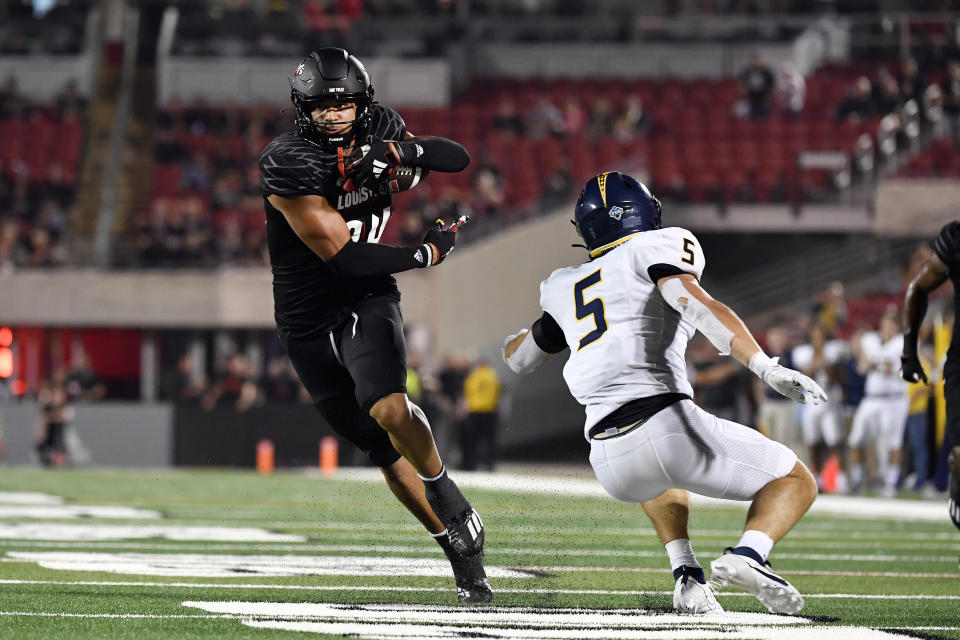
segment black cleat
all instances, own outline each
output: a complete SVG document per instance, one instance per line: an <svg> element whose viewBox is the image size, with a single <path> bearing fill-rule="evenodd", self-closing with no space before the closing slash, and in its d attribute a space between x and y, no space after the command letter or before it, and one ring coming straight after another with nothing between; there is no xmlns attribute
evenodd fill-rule
<svg viewBox="0 0 960 640"><path fill-rule="evenodd" d="M448 538L451 548L458 556L465 557L478 555L482 556L485 537L485 533L483 524L478 513L472 507L444 524L447 529Z"/></svg>

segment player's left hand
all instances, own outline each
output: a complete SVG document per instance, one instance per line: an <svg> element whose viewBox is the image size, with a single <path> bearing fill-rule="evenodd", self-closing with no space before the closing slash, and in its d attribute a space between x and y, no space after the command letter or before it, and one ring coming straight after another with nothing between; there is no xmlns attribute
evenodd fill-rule
<svg viewBox="0 0 960 640"><path fill-rule="evenodd" d="M904 355L901 359L902 366L900 372L901 376L905 381L913 383L922 382L928 384L928 380L919 359L916 355Z"/></svg>
<svg viewBox="0 0 960 640"><path fill-rule="evenodd" d="M406 143L390 140L383 140L370 139L358 149L360 155L351 162L345 169L345 176L357 187L364 187L373 188L391 174L393 168L404 164L410 160L407 156L412 156L413 152Z"/></svg>

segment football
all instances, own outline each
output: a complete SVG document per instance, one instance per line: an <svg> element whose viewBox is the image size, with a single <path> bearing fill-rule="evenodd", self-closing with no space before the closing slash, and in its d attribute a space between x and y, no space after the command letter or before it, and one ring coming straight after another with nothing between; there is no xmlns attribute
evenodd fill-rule
<svg viewBox="0 0 960 640"><path fill-rule="evenodd" d="M390 193L395 193L407 191L416 188L424 176L425 171L421 168L417 167L398 166L394 168L388 180Z"/></svg>

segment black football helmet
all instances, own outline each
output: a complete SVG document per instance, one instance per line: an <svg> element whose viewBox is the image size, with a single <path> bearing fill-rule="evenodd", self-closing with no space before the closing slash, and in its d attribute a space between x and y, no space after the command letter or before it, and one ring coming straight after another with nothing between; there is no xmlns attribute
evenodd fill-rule
<svg viewBox="0 0 960 640"><path fill-rule="evenodd" d="M299 135L333 152L338 147L348 147L366 138L374 92L369 75L360 61L343 49L330 47L316 50L301 60L293 75L289 79L291 87L291 99L296 112L296 125ZM356 104L356 117L348 131L334 135L327 133L312 120L311 113L316 107L335 99L339 103L352 102Z"/></svg>
<svg viewBox="0 0 960 640"><path fill-rule="evenodd" d="M591 178L582 191L576 204L574 224L592 258L600 255L607 246L628 235L661 228L661 203L644 185L631 176L617 172L606 172Z"/></svg>

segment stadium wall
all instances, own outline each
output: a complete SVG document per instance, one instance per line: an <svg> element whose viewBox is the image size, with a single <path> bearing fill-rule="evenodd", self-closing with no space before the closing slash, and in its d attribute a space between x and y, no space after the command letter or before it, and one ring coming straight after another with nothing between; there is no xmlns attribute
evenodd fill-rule
<svg viewBox="0 0 960 640"><path fill-rule="evenodd" d="M72 424L80 443L75 463L114 467L167 467L172 460L173 432L172 428L173 408L166 404L122 403L101 403L77 406ZM39 408L31 403L0 407L6 451L2 460L8 464L27 464L35 459L34 448L38 432Z"/></svg>

